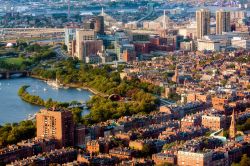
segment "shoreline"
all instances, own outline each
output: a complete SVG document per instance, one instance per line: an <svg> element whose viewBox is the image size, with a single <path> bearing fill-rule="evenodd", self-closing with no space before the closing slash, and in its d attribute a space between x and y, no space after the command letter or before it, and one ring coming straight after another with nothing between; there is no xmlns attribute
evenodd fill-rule
<svg viewBox="0 0 250 166"><path fill-rule="evenodd" d="M97 95L101 97L108 97L108 95L102 93L94 89L87 86L88 85L83 85L75 84L69 83L71 84L63 84L64 87L74 88L78 88L90 91L92 93L95 95ZM46 79L39 76L34 75L30 75L29 77L45 81L51 81L51 79Z"/></svg>

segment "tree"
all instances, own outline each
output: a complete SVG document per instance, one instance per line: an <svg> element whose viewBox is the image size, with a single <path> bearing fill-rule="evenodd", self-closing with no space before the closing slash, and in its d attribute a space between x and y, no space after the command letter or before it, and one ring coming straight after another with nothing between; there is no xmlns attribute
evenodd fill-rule
<svg viewBox="0 0 250 166"><path fill-rule="evenodd" d="M80 123L82 118L82 112L80 108L73 108L71 111L73 115L73 119L75 123L76 124Z"/></svg>
<svg viewBox="0 0 250 166"><path fill-rule="evenodd" d="M227 138L229 137L229 131L227 130L223 130L223 136Z"/></svg>
<svg viewBox="0 0 250 166"><path fill-rule="evenodd" d="M248 155L246 154L245 153L242 157L240 162L240 166L250 166L250 158L246 156Z"/></svg>
<svg viewBox="0 0 250 166"><path fill-rule="evenodd" d="M67 51L67 47L64 43L64 45L62 45L62 49L65 51Z"/></svg>
<svg viewBox="0 0 250 166"><path fill-rule="evenodd" d="M223 85L224 87L227 83L227 80L225 79L223 80L221 80L222 87Z"/></svg>

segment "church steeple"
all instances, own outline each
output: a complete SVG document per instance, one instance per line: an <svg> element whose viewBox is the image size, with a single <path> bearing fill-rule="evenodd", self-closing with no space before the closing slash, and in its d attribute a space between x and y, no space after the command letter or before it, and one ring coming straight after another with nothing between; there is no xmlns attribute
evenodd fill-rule
<svg viewBox="0 0 250 166"><path fill-rule="evenodd" d="M237 128L236 130L236 123L235 114L235 110L233 110L232 117L231 118L231 122L229 130L229 136L232 140L233 139L236 137Z"/></svg>
<svg viewBox="0 0 250 166"><path fill-rule="evenodd" d="M178 84L179 84L179 75L178 66L177 64L175 70L175 74L172 78L172 81Z"/></svg>

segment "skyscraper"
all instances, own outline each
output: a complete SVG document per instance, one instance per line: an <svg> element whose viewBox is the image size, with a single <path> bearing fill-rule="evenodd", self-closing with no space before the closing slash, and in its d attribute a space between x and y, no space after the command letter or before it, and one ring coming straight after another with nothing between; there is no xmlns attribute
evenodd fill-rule
<svg viewBox="0 0 250 166"><path fill-rule="evenodd" d="M223 33L221 32L229 32L231 30L230 21L230 12L222 10L218 10L217 12L216 10L216 34L218 35Z"/></svg>
<svg viewBox="0 0 250 166"><path fill-rule="evenodd" d="M210 11L206 9L201 9L197 11L196 12L197 31L197 38L200 39L204 36L210 34Z"/></svg>
<svg viewBox="0 0 250 166"><path fill-rule="evenodd" d="M103 35L104 33L104 17L102 16L96 16L95 21L95 32L98 34Z"/></svg>
<svg viewBox="0 0 250 166"><path fill-rule="evenodd" d="M66 27L65 27L64 31L65 29L65 45L67 46L67 50L70 55L72 52L72 40L73 42L76 38L76 30L80 27L74 24L72 24L70 25Z"/></svg>
<svg viewBox="0 0 250 166"><path fill-rule="evenodd" d="M74 144L74 127L73 116L71 112L67 110L52 108L54 109L43 109L38 113L37 113L36 117L37 137L40 138L53 138L57 140L58 142L58 146L60 147L73 146Z"/></svg>

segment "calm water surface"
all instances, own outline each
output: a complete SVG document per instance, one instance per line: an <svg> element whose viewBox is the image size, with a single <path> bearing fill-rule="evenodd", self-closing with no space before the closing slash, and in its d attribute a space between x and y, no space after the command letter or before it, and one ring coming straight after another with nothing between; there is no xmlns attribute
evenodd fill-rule
<svg viewBox="0 0 250 166"><path fill-rule="evenodd" d="M92 96L91 92L84 90L79 90L70 88L68 89L53 89L43 81L31 78L15 78L7 80L0 78L0 124L18 122L27 119L28 115L36 113L42 107L31 105L21 100L17 93L19 88L24 85L30 85L28 91L32 94L37 95L45 99L51 98L56 101L65 102L74 101L72 100L83 102L88 100ZM84 111L83 114L89 113L88 111Z"/></svg>

